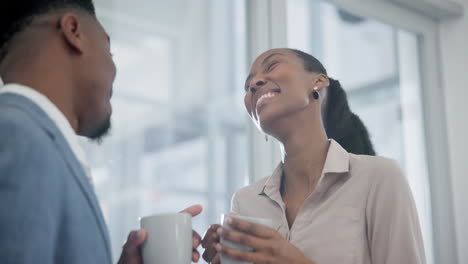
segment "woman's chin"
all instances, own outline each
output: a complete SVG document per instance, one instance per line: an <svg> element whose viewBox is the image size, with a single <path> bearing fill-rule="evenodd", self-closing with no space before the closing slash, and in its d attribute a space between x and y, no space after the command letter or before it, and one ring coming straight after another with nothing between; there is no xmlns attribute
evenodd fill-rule
<svg viewBox="0 0 468 264"><path fill-rule="evenodd" d="M259 127L263 132L268 133L270 132L271 126L272 128L275 121L275 117L274 116L267 113L262 113L259 117L259 123L258 121Z"/></svg>

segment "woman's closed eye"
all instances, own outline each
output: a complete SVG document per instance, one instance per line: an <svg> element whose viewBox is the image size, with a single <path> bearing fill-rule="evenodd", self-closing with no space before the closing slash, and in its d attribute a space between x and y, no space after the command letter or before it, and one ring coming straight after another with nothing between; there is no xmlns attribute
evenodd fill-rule
<svg viewBox="0 0 468 264"><path fill-rule="evenodd" d="M275 67L276 66L281 62L278 61L274 61L270 63L269 63L265 69L266 72L268 72L272 71ZM244 87L245 92L249 92L250 88L249 86L249 82L251 78L249 75L249 78L248 78L245 86Z"/></svg>
<svg viewBox="0 0 468 264"><path fill-rule="evenodd" d="M275 66L279 64L279 62L277 61L275 61L269 64L268 65L266 69L267 72L269 72L274 69Z"/></svg>

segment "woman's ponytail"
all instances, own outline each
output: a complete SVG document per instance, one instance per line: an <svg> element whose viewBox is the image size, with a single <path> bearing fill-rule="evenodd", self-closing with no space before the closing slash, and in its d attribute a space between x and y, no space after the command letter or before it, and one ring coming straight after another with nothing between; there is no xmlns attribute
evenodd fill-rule
<svg viewBox="0 0 468 264"><path fill-rule="evenodd" d="M328 137L333 139L339 143L346 151L356 154L371 155L375 155L375 153L367 130L360 118L350 110L346 94L339 81L329 78L330 84L328 88L323 116L325 129ZM294 49L288 49L291 51L303 60L305 70L311 72L319 73L328 75L326 70L319 60L307 53Z"/></svg>
<svg viewBox="0 0 468 264"><path fill-rule="evenodd" d="M337 142L350 153L368 155L375 155L375 153L367 129L359 117L350 110L346 94L339 81L329 78L330 82L327 93L327 97L326 108L324 118L324 123L326 131L328 137L333 139Z"/></svg>

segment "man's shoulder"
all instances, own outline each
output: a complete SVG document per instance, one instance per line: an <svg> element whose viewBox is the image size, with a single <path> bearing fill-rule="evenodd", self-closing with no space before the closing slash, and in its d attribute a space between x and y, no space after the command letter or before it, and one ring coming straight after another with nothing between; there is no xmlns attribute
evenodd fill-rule
<svg viewBox="0 0 468 264"><path fill-rule="evenodd" d="M35 140L42 141L47 135L44 130L40 125L40 121L33 117L32 113L21 107L14 104L6 104L0 102L0 140L6 141L10 141L22 137L22 139L30 141Z"/></svg>
<svg viewBox="0 0 468 264"><path fill-rule="evenodd" d="M40 125L39 121L32 117L30 113L18 107L0 104L0 149L1 155L0 160L3 166L11 166L15 164L21 167L21 164L29 166L43 166L54 157L57 152L52 136Z"/></svg>

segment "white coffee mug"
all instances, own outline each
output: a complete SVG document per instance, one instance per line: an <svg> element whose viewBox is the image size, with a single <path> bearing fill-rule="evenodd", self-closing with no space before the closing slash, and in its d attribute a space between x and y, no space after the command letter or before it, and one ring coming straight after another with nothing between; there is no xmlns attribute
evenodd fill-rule
<svg viewBox="0 0 468 264"><path fill-rule="evenodd" d="M223 214L221 221L223 228L234 230L226 221L227 217L235 218L262 225L270 227L273 227L273 223L271 219L260 218L250 217L237 215L227 214ZM222 244L231 248L247 252L251 252L254 250L247 246L232 242L221 238L221 242ZM228 257L221 254L221 264L251 264L248 262L239 261Z"/></svg>
<svg viewBox="0 0 468 264"><path fill-rule="evenodd" d="M147 238L142 247L143 260L144 264L165 264L169 263L178 264L187 264L191 263L192 255L192 215L185 213L179 213L175 214L163 214L144 217L140 218L140 226L147 231Z"/></svg>

